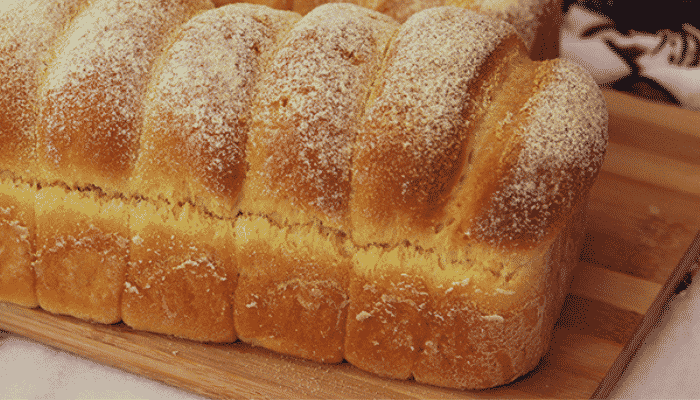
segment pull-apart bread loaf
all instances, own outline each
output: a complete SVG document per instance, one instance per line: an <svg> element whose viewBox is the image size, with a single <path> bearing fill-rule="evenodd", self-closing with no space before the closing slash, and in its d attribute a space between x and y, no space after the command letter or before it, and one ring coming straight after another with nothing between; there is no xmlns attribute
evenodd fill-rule
<svg viewBox="0 0 700 400"><path fill-rule="evenodd" d="M534 368L545 351L577 260L588 194L600 168L607 143L607 113L600 90L580 68L560 60L533 62L515 29L507 23L457 7L440 7L418 12L401 25L385 14L348 4L321 5L306 15L243 3L216 8L209 1L107 0L37 0L3 4L0 22L0 300L102 323L124 322L133 328L207 342L243 341L285 353L323 362L348 362L378 375L458 388L484 388L506 383Z"/></svg>

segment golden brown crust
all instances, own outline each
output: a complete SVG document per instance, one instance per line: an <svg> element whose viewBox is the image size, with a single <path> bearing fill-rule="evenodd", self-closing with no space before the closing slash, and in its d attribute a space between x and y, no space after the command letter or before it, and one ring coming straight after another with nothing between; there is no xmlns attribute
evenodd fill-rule
<svg viewBox="0 0 700 400"><path fill-rule="evenodd" d="M575 257L567 255L566 263L554 264L548 258L556 243L567 240L581 215L572 220L574 210L579 210L603 160L607 120L601 94L589 77L557 62L535 64L524 58L525 50L507 30L492 38L477 35L470 42L478 49L482 40L489 47L461 62L457 57L431 60L421 48L411 50L408 57L400 53L413 46L437 47L429 44L432 31L443 29L437 21L454 18L465 24L496 23L453 8L427 10L405 23L393 43L367 106L365 128L358 138L353 167L352 238L368 252L378 254L354 264L348 321L345 356L354 364L378 374L406 379L410 371L417 380L444 386L464 388L484 388L508 382L533 367L546 349L548 337L561 304L560 290L568 281L557 281L560 272L575 265ZM417 69L435 67L437 72L421 76L448 76L453 65L468 82L462 90L456 78L434 85L422 78L418 85L391 62ZM377 351L360 340L370 334L379 345ZM432 113L428 123L414 122L426 109ZM444 49L447 55L458 45L449 42ZM442 95L430 101L432 88ZM474 31L500 32L492 27ZM401 296L391 295L401 285ZM424 64L409 59L415 54ZM434 34L443 41L450 35Z"/></svg>
<svg viewBox="0 0 700 400"><path fill-rule="evenodd" d="M50 182L60 181L72 186L96 185L104 190L128 193L128 181L137 157L142 114L142 101L152 65L171 31L191 17L194 13L210 4L206 0L162 2L153 0L140 2L128 1L117 2L101 1L93 3L76 17L56 44L56 56L50 63L39 90L40 99L37 129L37 155L43 181Z"/></svg>
<svg viewBox="0 0 700 400"><path fill-rule="evenodd" d="M46 70L46 65L51 58L54 42L74 15L83 7L87 0L60 0L54 1L29 0L25 1L8 1L0 3L0 26L13 28L4 30L0 36L0 107L3 111L0 115L0 171L8 170L27 179L31 177L35 169L35 145L36 103L39 80Z"/></svg>
<svg viewBox="0 0 700 400"><path fill-rule="evenodd" d="M317 8L297 23L283 40L260 79L252 112L253 118L246 157L250 167L244 187L242 211L266 215L274 214L282 221L293 223L316 218L333 227L341 228L347 226L347 215L350 193L352 148L357 130L357 124L371 79L379 65L385 46L397 25L386 16L354 6L335 4Z"/></svg>
<svg viewBox="0 0 700 400"><path fill-rule="evenodd" d="M96 190L74 191L61 186L42 187L36 194L37 252L35 269L37 297L41 308L55 313L72 315L83 319L104 323L114 323L121 320L120 305L129 248L129 205L120 198L110 198Z"/></svg>
<svg viewBox="0 0 700 400"><path fill-rule="evenodd" d="M143 131L140 140L140 152L134 173L133 186L138 193L152 199L161 198L173 203L188 202L202 206L206 210L220 216L235 215L238 196L246 174L245 155L253 91L259 73L279 35L286 31L301 16L288 12L275 11L263 7L240 4L205 12L187 22L178 33L158 63L145 100L145 114Z"/></svg>
<svg viewBox="0 0 700 400"><path fill-rule="evenodd" d="M12 178L7 174L0 174L0 301L7 301L27 307L34 307L38 305L35 288L35 277L33 265L34 261L36 228L34 214L34 198L36 190L35 185L23 183L18 178Z"/></svg>
<svg viewBox="0 0 700 400"><path fill-rule="evenodd" d="M351 265L348 239L329 229L324 229L317 225L280 226L261 216L242 216L236 220L236 238L237 260L240 270L239 285L235 293L234 314L236 330L243 341L262 346L273 350L322 362L340 362L343 358L343 344L348 301L348 288Z"/></svg>
<svg viewBox="0 0 700 400"><path fill-rule="evenodd" d="M167 334L199 341L218 342L230 342L236 339L233 321L232 305L237 276L233 242L234 238L232 222L204 215L188 204L181 207L171 207L163 202L158 206L146 201L142 201L131 210L129 257L130 262L127 268L121 307L123 321L135 329Z"/></svg>
<svg viewBox="0 0 700 400"><path fill-rule="evenodd" d="M445 208L451 198L469 155L468 148L473 138L473 114L481 108L489 108L492 94L476 92L491 79L501 80L498 68L491 68L513 57L510 52L524 56L524 49L510 26L504 23L454 8L443 8L422 12L403 24L390 48L366 106L353 157L353 193L351 211L354 238L359 244L386 243L393 246L405 239L418 246L435 246L431 241L441 226L448 225L454 215L445 214ZM503 51L496 51L500 43L510 45ZM488 59L495 52L495 58Z"/></svg>

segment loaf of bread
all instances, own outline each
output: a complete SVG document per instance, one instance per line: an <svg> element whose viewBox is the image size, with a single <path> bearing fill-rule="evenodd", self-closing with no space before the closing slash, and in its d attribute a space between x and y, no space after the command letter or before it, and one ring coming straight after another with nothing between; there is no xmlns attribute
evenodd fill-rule
<svg viewBox="0 0 700 400"><path fill-rule="evenodd" d="M0 300L107 324L122 321L133 328L205 342L241 341L328 364L345 360L377 375L457 388L484 388L507 383L535 367L546 350L577 259L588 194L601 166L607 142L607 113L602 95L586 72L564 61L532 62L517 31L506 22L457 7L441 7L420 11L401 24L384 14L351 4L323 4L306 15L242 3L216 8L207 0L25 0L1 5L0 58L0 220Z"/></svg>

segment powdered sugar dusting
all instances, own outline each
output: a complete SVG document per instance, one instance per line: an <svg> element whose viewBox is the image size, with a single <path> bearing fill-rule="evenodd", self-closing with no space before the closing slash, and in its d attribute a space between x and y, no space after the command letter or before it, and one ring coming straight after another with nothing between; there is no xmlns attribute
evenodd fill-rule
<svg viewBox="0 0 700 400"><path fill-rule="evenodd" d="M353 184L358 202L367 199L368 208L357 212L369 220L386 219L386 204L394 204L404 212L408 209L413 217L422 219L445 191L457 168L461 148L466 138L467 118L463 115L469 103L469 87L473 85L480 67L503 39L516 33L508 24L457 7L443 7L427 10L415 15L402 26L387 56L386 64L375 92L370 99L356 149Z"/></svg>
<svg viewBox="0 0 700 400"><path fill-rule="evenodd" d="M478 224L476 236L486 238L494 245L514 241L536 243L551 234L553 226L561 222L561 218L570 215L572 209L579 204L592 185L602 165L608 138L606 105L601 92L590 77L579 66L558 59L552 64L549 82L526 103L521 111L530 113L529 121L521 130L523 137L523 147L512 174L504 179L502 189L493 194L488 212Z"/></svg>
<svg viewBox="0 0 700 400"><path fill-rule="evenodd" d="M151 164L176 164L186 176L190 176L210 194L234 202L245 174L245 147L252 94L260 67L261 55L272 48L278 35L299 17L294 14L252 5L232 5L202 13L184 25L176 40L168 50L152 86L147 100L145 130L142 140L142 153L137 168ZM159 174L164 179L178 180L183 178L178 174ZM186 149L171 149L183 143ZM176 196L185 196L187 193L167 193Z"/></svg>
<svg viewBox="0 0 700 400"><path fill-rule="evenodd" d="M414 157L435 156L446 141L459 129L468 86L475 77L479 67L502 39L514 32L509 25L457 8L446 7L429 10L418 14L403 26L393 46L394 50L390 54L389 64L382 77L385 82L378 97L367 112L367 123L371 124L381 117L390 118L386 125L408 135ZM390 110L386 115L382 112Z"/></svg>
<svg viewBox="0 0 700 400"><path fill-rule="evenodd" d="M18 0L0 2L0 60L0 145L0 169L9 168L16 173L29 174L33 170L35 139L34 127L36 120L35 101L40 77L44 74L47 63L51 56L51 46L64 27L85 0Z"/></svg>
<svg viewBox="0 0 700 400"><path fill-rule="evenodd" d="M251 173L262 179L270 197L285 198L296 207L315 211L331 218L342 218L346 211L350 190L350 164L357 123L370 80L380 63L384 47L397 25L387 16L349 4L329 4L315 9L296 25L272 61L268 72L259 84L258 105L253 114L255 134L251 134Z"/></svg>
<svg viewBox="0 0 700 400"><path fill-rule="evenodd" d="M136 158L143 98L151 66L173 28L184 22L206 3L178 1L166 2L153 0L97 1L77 16L66 33L57 44L55 61L50 65L46 79L41 91L42 97L38 135L38 155L48 169L59 172L59 178L68 182L84 179L101 187L110 181L114 186L126 180Z"/></svg>

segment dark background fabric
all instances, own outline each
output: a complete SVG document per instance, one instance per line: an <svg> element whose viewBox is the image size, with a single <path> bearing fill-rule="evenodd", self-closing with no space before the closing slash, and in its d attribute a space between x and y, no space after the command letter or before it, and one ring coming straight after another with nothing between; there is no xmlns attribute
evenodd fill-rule
<svg viewBox="0 0 700 400"><path fill-rule="evenodd" d="M603 14L614 21L617 29L620 33L628 34L630 30L634 30L653 34L663 29L668 29L678 32L683 29L682 24L688 23L696 27L700 24L700 1L684 0L649 1L627 0L564 0L564 13L573 4L577 3L593 11Z"/></svg>
<svg viewBox="0 0 700 400"><path fill-rule="evenodd" d="M700 29L700 1L684 0L650 1L624 0L563 0L563 12L567 13L572 4L577 4L597 13L607 17L612 20L614 29L625 35L629 35L631 31L643 32L654 34L665 29L677 32L682 32L684 22ZM642 53L639 49L621 49L609 44L632 68L631 74L617 81L605 85L611 88L669 104L680 105L679 101L659 83L640 75L638 66L635 61Z"/></svg>

